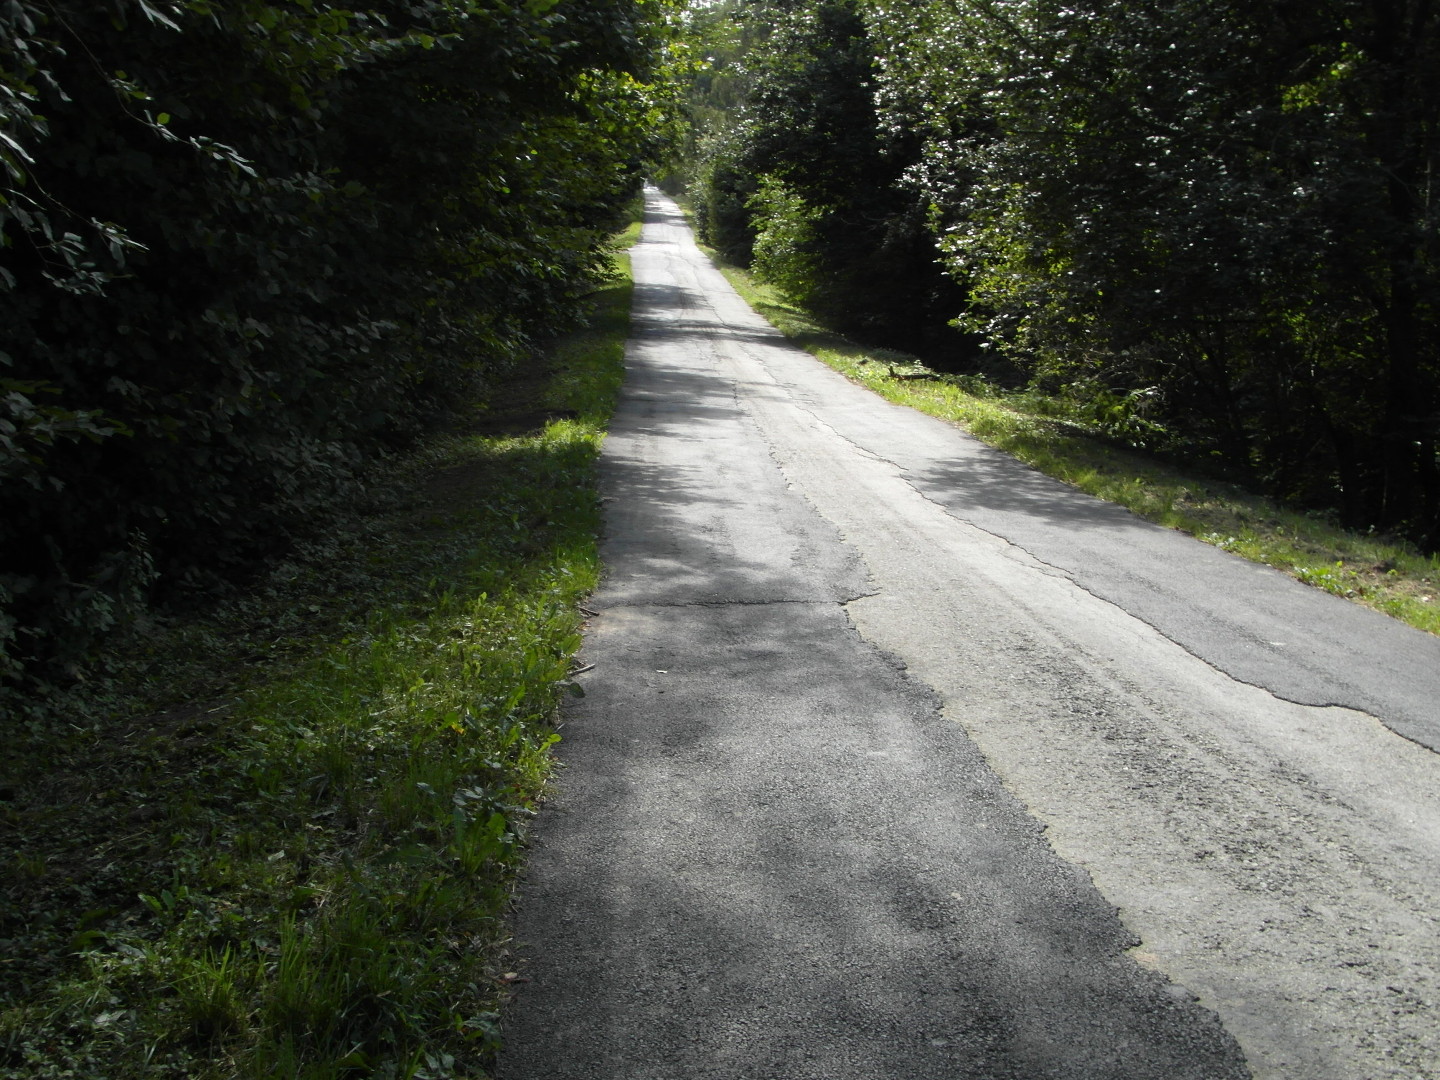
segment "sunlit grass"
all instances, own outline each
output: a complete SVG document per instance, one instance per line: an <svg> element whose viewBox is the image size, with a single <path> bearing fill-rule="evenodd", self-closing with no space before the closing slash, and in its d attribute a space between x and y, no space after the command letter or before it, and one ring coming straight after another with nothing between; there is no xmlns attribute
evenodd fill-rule
<svg viewBox="0 0 1440 1080"><path fill-rule="evenodd" d="M577 604L597 583L595 460L620 384L630 301L628 277L601 291L590 327L554 344L549 374L476 413L476 423L436 441L404 477L402 503L311 562L298 558L272 590L240 608L247 627L178 627L156 635L153 681L174 680L161 714L115 715L30 739L14 800L0 804L7 825L0 888L7 950L0 988L0 1078L296 1078L480 1076L497 1039L496 1011L506 992L506 911L525 826L548 781L555 711L567 693L583 620ZM194 671L202 655L233 675L209 682Z"/></svg>

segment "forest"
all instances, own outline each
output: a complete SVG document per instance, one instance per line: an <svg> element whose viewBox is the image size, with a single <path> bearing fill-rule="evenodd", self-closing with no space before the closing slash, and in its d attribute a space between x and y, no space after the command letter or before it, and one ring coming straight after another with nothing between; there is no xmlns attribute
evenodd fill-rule
<svg viewBox="0 0 1440 1080"><path fill-rule="evenodd" d="M10 0L0 21L0 682L12 703L83 674L115 632L231 590L364 491L369 470L531 359L538 342L576 322L601 264L599 246L646 173L689 197L703 240L857 339L913 350L933 366L1052 394L1131 445L1218 472L1291 504L1434 550L1440 542L1440 225L1434 192L1440 125L1440 11L1432 0L1123 3L1118 0L721 0L684 7L654 0L389 0L343 9L313 0Z"/></svg>
<svg viewBox="0 0 1440 1080"><path fill-rule="evenodd" d="M1287 503L1434 549L1440 541L1440 212L1435 191L1440 153L1440 7L1427 0L1124 3L1116 0L758 0L693 8L690 25L704 59L688 88L694 125L672 186L690 191L702 237L719 252L863 340L915 350L940 371L975 372L1054 395L1129 444L1226 475Z"/></svg>
<svg viewBox="0 0 1440 1080"><path fill-rule="evenodd" d="M0 607L0 681L14 710L87 670L108 638L154 611L198 605L234 587L309 531L325 528L327 510L364 490L368 470L531 358L538 342L573 325L602 265L600 249L660 148L664 92L655 79L667 17L649 0L392 0L347 7L307 0L14 0L0 6Z"/></svg>
<svg viewBox="0 0 1440 1080"><path fill-rule="evenodd" d="M1156 0L370 0L0 0L0 736L0 1078L484 1077L499 1044L501 1011L523 974L508 920L529 823L550 791L562 699L582 696L584 601L600 580L597 456L623 379L632 290L624 258L644 177L684 197L705 243L854 340L908 350L955 381L909 384L1062 402L1087 446L1122 445L1234 479L1312 513L1435 551L1440 544L1440 325L1435 204L1440 32L1435 0ZM1305 581L1344 593L1336 554ZM1434 560L1410 584L1432 621Z"/></svg>

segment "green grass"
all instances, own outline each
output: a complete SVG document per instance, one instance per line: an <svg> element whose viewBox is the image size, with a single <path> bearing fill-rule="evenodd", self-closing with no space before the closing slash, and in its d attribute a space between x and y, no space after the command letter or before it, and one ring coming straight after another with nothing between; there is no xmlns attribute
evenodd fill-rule
<svg viewBox="0 0 1440 1080"><path fill-rule="evenodd" d="M33 726L1 767L0 932L0 1078L277 1077L296 1078L481 1076L496 1043L496 1013L507 989L505 915L525 826L548 782L555 710L567 692L582 625L578 602L596 585L599 515L592 465L621 381L630 298L628 276L600 292L589 328L554 344L544 376L519 379L494 395L509 407L481 409L397 472L388 503L281 567L265 587L212 618L155 630L131 660L132 694L97 695L64 726Z"/></svg>
<svg viewBox="0 0 1440 1080"><path fill-rule="evenodd" d="M1202 477L1108 441L1069 417L1061 404L1029 392L1005 392L977 377L936 376L907 354L859 346L829 331L812 317L743 270L720 263L722 271L750 305L785 334L834 369L889 400L955 423L985 442L1085 492L1121 504L1147 520L1176 529L1248 559L1273 566L1312 586L1358 601L1431 633L1440 633L1440 557L1423 555L1401 543L1344 530L1321 518L1288 510L1237 486Z"/></svg>

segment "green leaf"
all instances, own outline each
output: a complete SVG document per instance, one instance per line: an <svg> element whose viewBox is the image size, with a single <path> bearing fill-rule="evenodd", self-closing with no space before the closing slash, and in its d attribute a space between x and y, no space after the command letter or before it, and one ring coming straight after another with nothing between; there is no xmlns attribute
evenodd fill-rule
<svg viewBox="0 0 1440 1080"><path fill-rule="evenodd" d="M181 30L180 26L160 10L143 0L137 0L142 11L151 21L177 31Z"/></svg>

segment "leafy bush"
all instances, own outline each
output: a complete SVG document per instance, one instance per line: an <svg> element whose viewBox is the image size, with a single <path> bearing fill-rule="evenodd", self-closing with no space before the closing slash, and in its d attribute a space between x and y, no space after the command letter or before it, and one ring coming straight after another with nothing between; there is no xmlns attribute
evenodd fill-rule
<svg viewBox="0 0 1440 1080"><path fill-rule="evenodd" d="M759 190L746 204L754 216L756 232L752 269L761 280L774 285L801 304L809 304L815 300L820 274L820 261L816 253L816 224L821 214L775 177L763 177Z"/></svg>
<svg viewBox="0 0 1440 1080"><path fill-rule="evenodd" d="M923 193L950 272L972 285L968 324L996 351L1047 383L1092 383L1124 396L1158 388L1150 416L1200 453L1294 504L1338 510L1350 524L1405 533L1433 549L1440 541L1440 313L1431 299L1440 287L1440 234L1427 180L1438 164L1433 131L1440 118L1440 13L1431 5L1384 5L1348 0L1284 7L1188 0L1139 5L1116 0L1023 0L996 6L866 0L881 69L879 97L894 124L916 124L925 146L908 180Z"/></svg>
<svg viewBox="0 0 1440 1080"><path fill-rule="evenodd" d="M81 672L105 636L156 603L200 597L226 586L323 524L325 509L360 492L366 464L423 432L455 399L528 362L535 341L568 326L601 265L600 243L654 153L657 99L646 87L664 19L650 0L378 1L355 11L322 3L192 0L15 0L0 10L0 456L0 679L35 686Z"/></svg>

